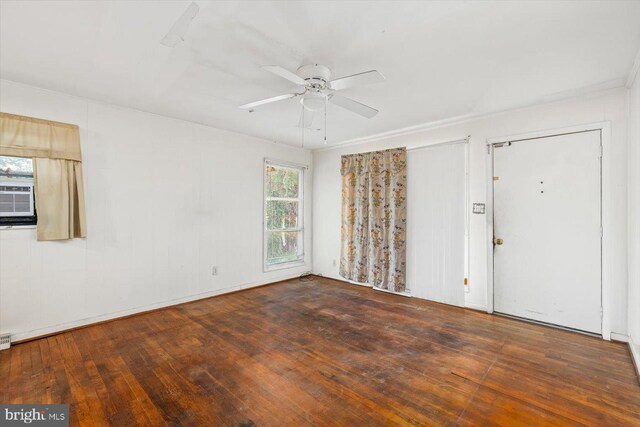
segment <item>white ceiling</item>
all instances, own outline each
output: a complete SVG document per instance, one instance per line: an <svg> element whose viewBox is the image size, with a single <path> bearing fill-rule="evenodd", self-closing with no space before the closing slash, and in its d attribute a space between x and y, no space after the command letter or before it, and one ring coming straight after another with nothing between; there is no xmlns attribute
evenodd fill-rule
<svg viewBox="0 0 640 427"><path fill-rule="evenodd" d="M387 79L384 83L343 90L342 94L379 109L381 113L369 120L330 104L328 112L328 137L331 144L446 118L501 110L594 88L623 85L640 45L640 1L573 2L387 2L381 1L359 2L216 2L196 1L202 9L193 22L185 42L172 49L158 43L190 2L177 1L118 2L86 1L0 1L0 77L141 110L197 122L294 145L301 145L301 129L297 127L301 106L296 98L265 106L251 113L237 108L240 104L292 91L292 84L259 68L264 65L280 65L293 71L302 65L314 62L329 66L335 78L377 68ZM308 131L305 147L321 147L321 132Z"/></svg>

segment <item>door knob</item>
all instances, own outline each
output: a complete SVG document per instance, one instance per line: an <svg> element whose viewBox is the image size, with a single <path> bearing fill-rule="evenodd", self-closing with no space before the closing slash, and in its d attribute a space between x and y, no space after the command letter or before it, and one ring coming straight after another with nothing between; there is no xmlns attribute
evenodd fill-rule
<svg viewBox="0 0 640 427"><path fill-rule="evenodd" d="M496 238L495 240L494 238L494 244L497 245L502 245L504 242L504 240L500 238Z"/></svg>

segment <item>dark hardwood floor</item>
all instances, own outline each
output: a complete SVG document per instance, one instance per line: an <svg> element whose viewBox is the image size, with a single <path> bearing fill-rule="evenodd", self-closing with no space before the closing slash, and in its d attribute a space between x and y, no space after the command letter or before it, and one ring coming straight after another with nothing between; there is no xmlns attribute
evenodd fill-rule
<svg viewBox="0 0 640 427"><path fill-rule="evenodd" d="M174 424L197 425L452 425L640 425L640 387L626 346L574 333L425 301L397 296L317 277L312 281L295 280L163 309L16 345L0 354L0 403L71 403L71 425L155 425Z"/></svg>

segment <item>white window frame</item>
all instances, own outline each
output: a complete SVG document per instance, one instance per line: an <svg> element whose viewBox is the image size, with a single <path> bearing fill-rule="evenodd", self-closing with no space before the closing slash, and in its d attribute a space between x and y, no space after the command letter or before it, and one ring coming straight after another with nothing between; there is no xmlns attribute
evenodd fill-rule
<svg viewBox="0 0 640 427"><path fill-rule="evenodd" d="M266 272L296 267L301 266L306 264L305 255L305 246L306 242L304 225L305 207L304 189L305 177L305 173L307 166L289 162L265 158L263 165L263 263L263 270ZM267 197L266 189L267 191L266 168L268 165L276 167L292 169L298 171L300 175L298 186L298 198ZM283 262L271 265L267 263L268 239L268 234L274 231L281 231L298 232L300 237L298 243L299 258L295 260ZM271 230L267 229L266 213L267 202L270 200L283 200L298 201L298 227L285 229Z"/></svg>

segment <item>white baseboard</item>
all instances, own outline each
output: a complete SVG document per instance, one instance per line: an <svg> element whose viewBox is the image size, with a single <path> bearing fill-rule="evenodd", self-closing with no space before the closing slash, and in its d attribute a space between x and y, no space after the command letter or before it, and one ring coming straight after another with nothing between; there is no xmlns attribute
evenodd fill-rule
<svg viewBox="0 0 640 427"><path fill-rule="evenodd" d="M115 319L152 310L158 309L207 298L232 292L299 277L299 274L290 274L265 280L251 282L208 292L191 295L175 299L147 305L78 320L54 325L33 330L12 334L11 339L12 343L24 340L63 332L67 330Z"/></svg>
<svg viewBox="0 0 640 427"><path fill-rule="evenodd" d="M372 286L368 284L359 282L352 281L344 278L343 277L329 274L315 273L311 273L317 276L335 280L352 284L360 286L372 288Z"/></svg>
<svg viewBox="0 0 640 427"><path fill-rule="evenodd" d="M374 291L375 290L378 291L392 294L407 297L413 297L411 293L405 292L398 292L382 289L374 287L372 287Z"/></svg>
<svg viewBox="0 0 640 427"><path fill-rule="evenodd" d="M408 297L412 297L411 293L396 292L383 289L377 288L369 284L365 283L358 282L346 279L340 276L328 275L324 275L320 273L311 273L318 276L323 277L356 285L371 288L374 290L393 294Z"/></svg>
<svg viewBox="0 0 640 427"><path fill-rule="evenodd" d="M473 309L479 311L487 312L487 308L486 305L482 305L471 303L465 302L465 308L468 308Z"/></svg>
<svg viewBox="0 0 640 427"><path fill-rule="evenodd" d="M633 339L630 338L628 342L633 362L635 366L639 381L640 381L640 345L634 343Z"/></svg>
<svg viewBox="0 0 640 427"><path fill-rule="evenodd" d="M362 286L368 287L372 287L371 285L353 281L344 278L340 276L329 275L325 275L320 273L312 273L315 275L352 284ZM487 312L487 307L484 305L479 305L471 303L465 303L464 308L468 308L480 311ZM412 293L399 293L380 289L373 287L374 291L375 290L386 292L402 296L413 297Z"/></svg>
<svg viewBox="0 0 640 427"><path fill-rule="evenodd" d="M627 335L619 333L613 332L611 332L610 336L611 340L622 342L626 342L624 343L630 342L630 337Z"/></svg>

